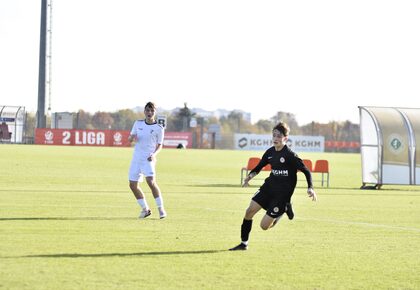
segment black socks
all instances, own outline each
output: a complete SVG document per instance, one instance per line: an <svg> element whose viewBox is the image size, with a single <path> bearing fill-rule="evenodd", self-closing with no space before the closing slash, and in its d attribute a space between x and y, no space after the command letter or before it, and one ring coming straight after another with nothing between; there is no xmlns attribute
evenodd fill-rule
<svg viewBox="0 0 420 290"><path fill-rule="evenodd" d="M252 224L253 220L249 220L243 219L243 222L241 226L241 240L244 241L248 241L250 232L251 232L252 226Z"/></svg>

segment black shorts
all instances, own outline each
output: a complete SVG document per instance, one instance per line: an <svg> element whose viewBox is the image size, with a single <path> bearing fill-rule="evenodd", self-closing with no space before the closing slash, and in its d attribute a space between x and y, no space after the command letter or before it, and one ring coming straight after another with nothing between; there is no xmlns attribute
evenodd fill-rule
<svg viewBox="0 0 420 290"><path fill-rule="evenodd" d="M289 192L272 192L268 186L264 184L254 195L252 198L252 200L259 204L262 208L266 210L266 214L271 217L276 218L280 216L285 212L286 204L289 198Z"/></svg>

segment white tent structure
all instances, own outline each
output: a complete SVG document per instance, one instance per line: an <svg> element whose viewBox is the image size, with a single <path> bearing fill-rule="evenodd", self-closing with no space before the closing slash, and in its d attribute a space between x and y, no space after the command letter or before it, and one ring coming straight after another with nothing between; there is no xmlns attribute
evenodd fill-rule
<svg viewBox="0 0 420 290"><path fill-rule="evenodd" d="M22 143L23 141L24 128L26 119L25 107L21 106L4 106L0 105L0 143Z"/></svg>
<svg viewBox="0 0 420 290"><path fill-rule="evenodd" d="M420 185L420 108L407 108L373 107L359 106L360 118L361 142L362 170L362 180L363 184L361 188L379 188L384 184L415 185ZM366 184L374 184L372 187Z"/></svg>

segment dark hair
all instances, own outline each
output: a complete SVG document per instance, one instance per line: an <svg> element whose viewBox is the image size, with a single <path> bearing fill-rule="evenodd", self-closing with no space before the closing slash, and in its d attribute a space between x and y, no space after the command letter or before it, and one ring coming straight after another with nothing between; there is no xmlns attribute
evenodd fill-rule
<svg viewBox="0 0 420 290"><path fill-rule="evenodd" d="M281 134L282 132L283 136L288 136L290 132L290 128L289 127L286 123L282 122L278 123L273 129L274 132L274 130L278 130Z"/></svg>
<svg viewBox="0 0 420 290"><path fill-rule="evenodd" d="M145 109L150 108L154 110L156 110L156 105L152 102L148 102L145 106L144 110Z"/></svg>

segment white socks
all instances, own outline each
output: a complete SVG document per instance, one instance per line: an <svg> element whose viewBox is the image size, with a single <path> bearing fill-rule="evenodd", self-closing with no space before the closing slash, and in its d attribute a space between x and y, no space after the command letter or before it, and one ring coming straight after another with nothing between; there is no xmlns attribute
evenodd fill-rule
<svg viewBox="0 0 420 290"><path fill-rule="evenodd" d="M145 198L141 199L138 199L137 201L140 206L144 209L149 209L149 207ZM160 196L156 198L155 197L155 201L158 208L163 208L163 200L161 196Z"/></svg>
<svg viewBox="0 0 420 290"><path fill-rule="evenodd" d="M144 199L138 199L137 201L139 205L140 205L142 209L149 209L149 207L146 200Z"/></svg>
<svg viewBox="0 0 420 290"><path fill-rule="evenodd" d="M155 197L155 201L158 208L163 208L163 200L161 196L160 196L156 198Z"/></svg>

